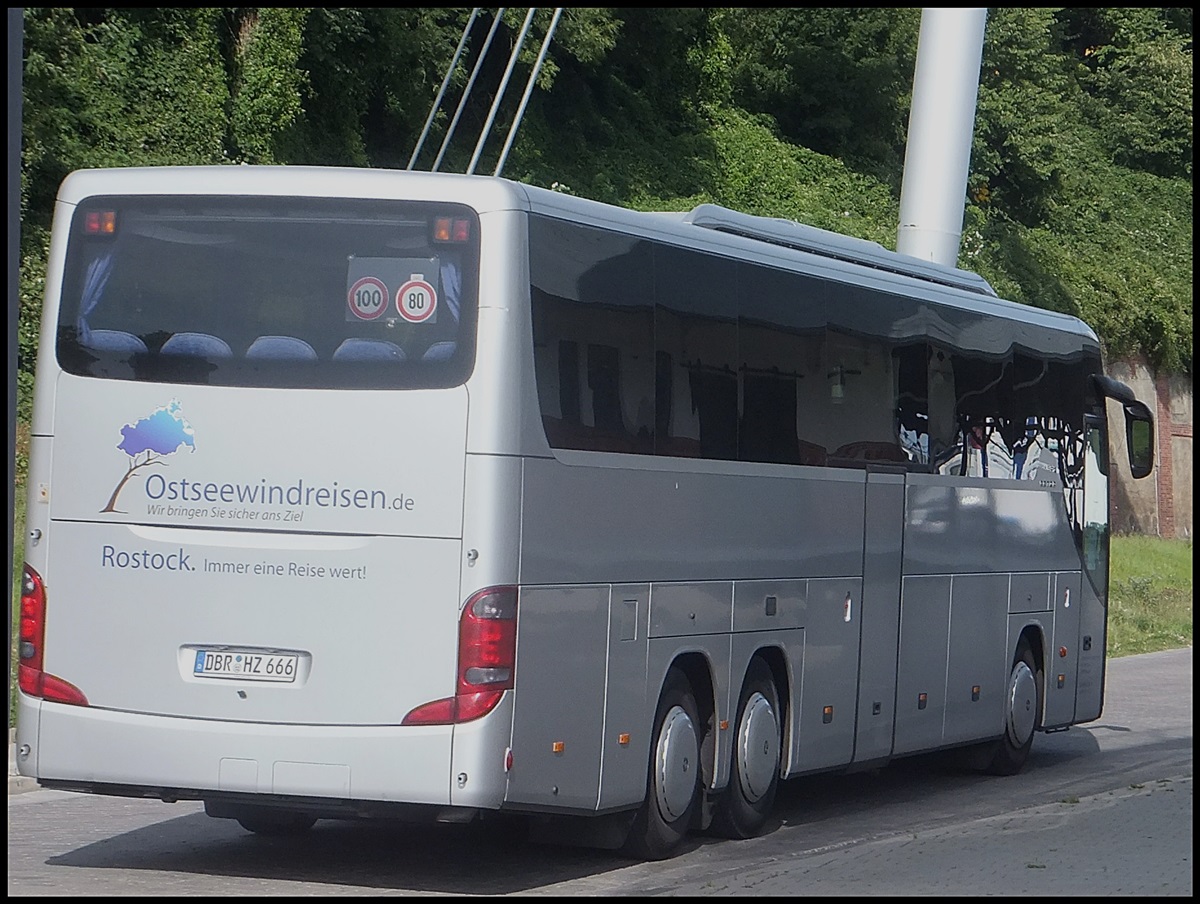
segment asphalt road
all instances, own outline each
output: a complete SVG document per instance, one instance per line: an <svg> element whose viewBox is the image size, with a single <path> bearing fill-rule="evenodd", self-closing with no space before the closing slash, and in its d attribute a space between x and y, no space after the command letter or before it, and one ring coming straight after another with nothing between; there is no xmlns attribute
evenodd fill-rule
<svg viewBox="0 0 1200 904"><path fill-rule="evenodd" d="M305 838L288 842L251 836L232 821L208 819L199 805L105 798L35 789L9 795L9 895L438 895L951 895L1029 894L1192 895L1192 652L1189 648L1109 661L1104 715L1092 724L1036 738L1030 760L1022 774L1002 779L948 770L938 757L912 758L874 772L795 779L783 785L772 822L761 837L740 842L694 837L679 856L665 863L638 863L603 852L531 844L505 824L417 827L323 821Z"/></svg>

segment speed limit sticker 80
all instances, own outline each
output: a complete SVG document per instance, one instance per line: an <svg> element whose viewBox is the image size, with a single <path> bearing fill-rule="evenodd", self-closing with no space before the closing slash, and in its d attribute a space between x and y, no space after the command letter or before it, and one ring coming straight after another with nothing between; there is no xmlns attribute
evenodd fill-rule
<svg viewBox="0 0 1200 904"><path fill-rule="evenodd" d="M413 323L428 322L434 315L437 305L437 295L432 285L424 279L423 274L414 274L396 291L395 302L400 316Z"/></svg>

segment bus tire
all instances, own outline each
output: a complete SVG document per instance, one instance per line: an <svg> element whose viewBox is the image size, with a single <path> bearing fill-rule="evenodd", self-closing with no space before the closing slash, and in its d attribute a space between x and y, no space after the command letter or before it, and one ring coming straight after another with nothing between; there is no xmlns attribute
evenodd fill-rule
<svg viewBox="0 0 1200 904"><path fill-rule="evenodd" d="M714 834L724 837L741 839L753 837L761 830L771 811L779 784L782 741L779 697L770 669L761 657L755 656L750 663L740 695L736 717L730 781L715 810L711 828Z"/></svg>
<svg viewBox="0 0 1200 904"><path fill-rule="evenodd" d="M621 853L643 860L662 860L674 856L688 831L697 805L700 776L700 729L697 705L689 682L680 670L672 668L667 675L656 711L648 765L646 795L636 814Z"/></svg>
<svg viewBox="0 0 1200 904"><path fill-rule="evenodd" d="M989 774L1005 776L1015 775L1023 768L1031 749L1041 707L1039 674L1032 649L1027 640L1022 639L1019 643L1005 691L1004 714L1004 734L995 742L991 758L983 770Z"/></svg>
<svg viewBox="0 0 1200 904"><path fill-rule="evenodd" d="M297 836L305 833L312 828L317 818L299 811L283 810L255 807L242 810L235 817L237 822L245 829L257 835L276 837L284 837Z"/></svg>

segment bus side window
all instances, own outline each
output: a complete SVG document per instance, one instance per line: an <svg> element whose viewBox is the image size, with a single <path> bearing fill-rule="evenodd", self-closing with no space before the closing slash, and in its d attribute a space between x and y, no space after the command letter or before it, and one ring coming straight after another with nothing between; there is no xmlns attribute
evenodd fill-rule
<svg viewBox="0 0 1200 904"><path fill-rule="evenodd" d="M895 436L911 470L922 471L928 470L930 461L929 438L929 349L926 341L918 340L897 347L892 350L895 406Z"/></svg>
<svg viewBox="0 0 1200 904"><path fill-rule="evenodd" d="M653 338L655 353L667 353L675 363L673 385L676 395L669 441L688 440L698 441L700 458L737 461L739 405L738 336L737 304L740 296L735 264L728 260L662 244L653 249L656 276Z"/></svg>
<svg viewBox="0 0 1200 904"><path fill-rule="evenodd" d="M955 373L948 353L940 349L933 349L929 363L929 394L928 441L931 461L936 471L943 474L954 473L961 464L962 446L962 434L954 414L956 395Z"/></svg>
<svg viewBox="0 0 1200 904"><path fill-rule="evenodd" d="M1009 421L1014 408L1014 363L1011 348L1005 340L992 337L983 327L983 315L968 313L957 317L959 350L950 356L954 375L955 415L960 427L962 456L957 475L1000 479L1011 478L1013 474L1012 453L1005 436L1010 437Z"/></svg>

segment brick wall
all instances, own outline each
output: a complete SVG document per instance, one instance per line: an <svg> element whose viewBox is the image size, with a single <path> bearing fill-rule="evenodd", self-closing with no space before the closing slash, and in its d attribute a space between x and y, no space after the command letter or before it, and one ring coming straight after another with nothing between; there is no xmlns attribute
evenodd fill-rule
<svg viewBox="0 0 1200 904"><path fill-rule="evenodd" d="M1155 473L1158 513L1158 536L1163 537L1176 537L1174 486L1174 464L1172 452L1172 418L1170 402L1170 388L1167 376L1160 374L1155 378L1156 405L1156 431L1157 443Z"/></svg>
<svg viewBox="0 0 1200 904"><path fill-rule="evenodd" d="M1115 531L1182 539L1191 538L1193 529L1193 462L1192 443L1193 381L1189 375L1158 375L1143 361L1123 360L1108 363L1106 372L1130 386L1136 397L1146 403L1155 416L1155 467L1150 477L1136 482L1129 476L1121 407L1110 401L1108 409L1110 424L1110 455L1114 463L1112 493L1112 526Z"/></svg>

